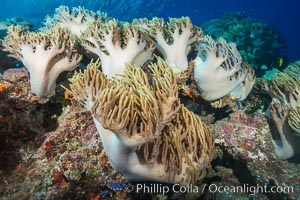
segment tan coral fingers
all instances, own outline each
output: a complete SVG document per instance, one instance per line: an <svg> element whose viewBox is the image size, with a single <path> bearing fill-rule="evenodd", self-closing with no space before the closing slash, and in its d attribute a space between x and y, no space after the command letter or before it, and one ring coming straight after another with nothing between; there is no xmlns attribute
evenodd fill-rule
<svg viewBox="0 0 300 200"><path fill-rule="evenodd" d="M288 117L288 123L293 130L299 134L300 134L300 105L299 107L291 110Z"/></svg>
<svg viewBox="0 0 300 200"><path fill-rule="evenodd" d="M69 79L70 83L71 81L70 88L71 94L76 100L80 101L82 105L88 106L89 109L92 109L91 104L96 101L96 99L98 95L105 87L109 85L109 81L105 76L98 68L100 64L99 60L95 62L92 61L83 72L75 72L75 73L72 78Z"/></svg>

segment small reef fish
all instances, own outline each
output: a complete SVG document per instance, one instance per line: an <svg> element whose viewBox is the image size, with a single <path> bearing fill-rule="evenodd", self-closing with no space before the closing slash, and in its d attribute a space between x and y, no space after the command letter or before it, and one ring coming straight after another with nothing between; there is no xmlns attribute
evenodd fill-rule
<svg viewBox="0 0 300 200"><path fill-rule="evenodd" d="M278 60L279 67L282 67L284 62L283 57L279 57Z"/></svg>

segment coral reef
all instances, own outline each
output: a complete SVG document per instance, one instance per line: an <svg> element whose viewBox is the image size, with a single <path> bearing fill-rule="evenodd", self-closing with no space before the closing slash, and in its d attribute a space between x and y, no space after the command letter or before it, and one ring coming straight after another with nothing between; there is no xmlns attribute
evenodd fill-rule
<svg viewBox="0 0 300 200"><path fill-rule="evenodd" d="M25 32L20 26L11 26L3 43L4 50L24 64L25 68L6 62L1 62L0 89L0 198L9 199L202 199L299 199L300 184L299 163L294 160L299 152L299 99L299 61L292 63L282 72L273 69L265 78L259 79L254 93L250 93L256 78L253 70L245 60L259 68L259 64L242 53L249 52L258 56L259 48L266 49L263 33L273 34L275 38L272 49L265 55L275 56L276 50L282 46L282 41L269 26L239 14L227 15L233 21L227 21L233 32L239 30L239 37L232 38L225 30L223 37L215 40L211 36L204 35L200 27L194 26L188 17L170 18L168 22L160 18L146 19L136 19L131 22L121 22L102 13L90 11L80 7L70 9L61 5L53 16L46 16L43 28L34 32ZM269 190L273 187L293 189L293 191L259 192L211 192L211 186L245 187L261 186ZM136 189L139 183L179 189L192 187L192 191L173 192L149 191L140 192ZM99 58L95 61L78 54L86 55L85 50ZM249 43L249 49L241 49L242 55L238 52L239 48ZM245 37L244 33L251 37L244 40L235 40ZM252 29L241 28L250 24ZM80 69L74 70L81 62ZM215 24L223 24L216 19Z"/></svg>
<svg viewBox="0 0 300 200"><path fill-rule="evenodd" d="M221 199L253 198L260 199L297 199L300 194L300 182L299 164L280 159L275 153L269 126L263 112L259 111L252 114L245 114L246 107L242 109L234 111L229 117L218 121L210 126L215 136L216 146L216 156L212 163L213 166L211 171L209 171L206 177L209 184L215 184L219 186L236 185L261 186L266 188L270 191L270 188L275 186L282 187L289 187L289 192L276 193L269 192L263 193L252 193L252 195L247 194L227 193L212 193L208 192L202 197L205 199L212 199L210 198Z"/></svg>
<svg viewBox="0 0 300 200"><path fill-rule="evenodd" d="M32 145L42 143L44 139L44 133L51 129L56 128L57 124L56 123L55 114L59 114L54 111L59 105L49 102L46 104L41 105L29 92L29 79L28 74L23 72L23 69L15 69L14 72L20 70L19 74L24 73L22 76L16 77L14 75L19 73L10 74L14 77L8 76L8 75L12 70L9 70L10 72L4 73L6 76L0 76L0 88L4 88L0 92L0 144L1 148L0 161L0 172L3 176L11 170L16 168L16 167L21 161L20 154L21 148L28 149L32 147ZM2 187L6 185L1 183ZM36 154L35 150L32 154ZM49 109L50 106L53 109Z"/></svg>
<svg viewBox="0 0 300 200"><path fill-rule="evenodd" d="M288 66L284 69L284 73L299 80L300 78L300 60L296 61L292 63L288 64Z"/></svg>
<svg viewBox="0 0 300 200"><path fill-rule="evenodd" d="M39 136L44 138L38 140L34 140L26 145L22 143L17 146L19 155L21 160L14 169L14 173L16 176L12 179L3 173L1 179L1 186L0 190L2 195L10 199L47 199L51 198L58 199L65 199L69 198L76 199L81 199L87 196L98 196L106 190L108 194L114 192L105 186L117 182L125 182L123 177L111 168L107 158L103 150L102 144L94 125L92 118L88 112L82 111L77 107L65 107L63 112L59 119L59 127L55 130ZM29 134L25 132L24 135Z"/></svg>
<svg viewBox="0 0 300 200"><path fill-rule="evenodd" d="M54 27L48 31L36 33L37 32L30 32L24 33L20 26L11 26L8 30L8 34L4 39L2 44L4 48L3 50L9 52L11 56L21 61L28 70L30 74L31 91L40 97L47 97L55 94L56 81L59 75L64 71L69 71L75 69L79 64L82 56L77 53L75 47L75 38L71 36L69 32L57 27Z"/></svg>
<svg viewBox="0 0 300 200"><path fill-rule="evenodd" d="M86 198L117 199L151 199L166 198L166 195L118 191L118 187L122 189L122 185L127 184L126 180L112 168L106 155L103 150L102 142L97 132L91 115L76 104L65 107L62 114L58 113L56 109L52 110L57 114L59 127L43 130L46 126L37 120L52 118L55 122L57 118L41 116L41 110L31 107L41 105L31 101L30 94L19 93L18 97L14 92L22 87L18 84L24 83L24 91L29 91L28 77L24 77L23 81L10 82L11 85L9 89L1 93L0 101L12 102L4 105L4 109L14 109L12 113L18 118L12 117L2 110L3 115L1 120L9 118L15 133L15 138L9 139L11 132L7 130L5 139L1 135L1 140L7 149L1 152L0 191L1 198L12 199L50 199L82 199ZM216 144L215 155L206 177L194 186L201 189L206 184L206 189L201 193L192 193L188 192L182 193L168 194L168 198L177 199L195 199L199 198L206 199L217 198L221 199L236 198L281 199L296 199L299 195L299 164L278 159L274 152L271 136L267 122L260 110L250 115L241 110L237 110L228 117L209 125L215 137ZM258 185L269 188L273 186L290 186L294 188L293 193L258 193L254 194L228 193L211 193L208 189L209 184L215 184L219 186L240 186L244 185L254 186ZM37 129L42 128L38 133L33 134L23 125L31 123L19 121L29 119ZM16 105L23 105L25 109L34 110L38 113L26 118L22 115L23 111L16 107ZM207 119L208 114L200 118ZM3 129L6 123L1 123ZM0 76L1 84L4 80ZM23 100L28 101L25 106Z"/></svg>
<svg viewBox="0 0 300 200"><path fill-rule="evenodd" d="M29 31L33 29L33 24L32 24L29 22L25 21L20 18L12 18L10 19L6 19L2 21L0 21L0 39L2 39L6 36L8 27L13 26L11 25L17 26L21 26L23 30L27 30Z"/></svg>
<svg viewBox="0 0 300 200"><path fill-rule="evenodd" d="M270 70L273 68L279 68L278 60L280 56L279 50L286 47L284 39L276 29L276 28L259 20L249 17L244 13L239 12L227 14L221 17L207 22L202 25L201 26L205 34L211 35L213 38L217 38L221 37L230 42L236 42L237 48L240 52L244 62L248 63L255 69L255 73L259 76L262 76L264 74L264 70Z"/></svg>

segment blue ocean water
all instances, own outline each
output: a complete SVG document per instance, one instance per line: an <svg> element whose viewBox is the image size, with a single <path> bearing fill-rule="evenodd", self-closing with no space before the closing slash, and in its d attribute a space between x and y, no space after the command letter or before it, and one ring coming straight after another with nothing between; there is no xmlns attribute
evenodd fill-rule
<svg viewBox="0 0 300 200"><path fill-rule="evenodd" d="M193 0L187 0L183 1L177 0L163 0L159 1L153 0L133 0L129 1L121 0L1 0L0 15L2 19L16 17L20 17L33 23L38 27L41 21L46 15L54 12L55 8L61 5L65 5L70 7L79 6L83 6L87 9L94 10L100 10L107 13L111 16L121 20L130 20L134 18L146 17L151 18L155 16L167 18L174 17L189 16L192 20L193 24L200 25L205 22L223 15L226 13L240 11L245 12L251 17L255 17L275 26L283 36L287 43L287 48L281 53L288 57L291 62L300 58L300 40L299 35L300 31L300 22L298 14L298 10L300 6L300 2L296 0L253 0L249 1L227 0L213 0L209 1Z"/></svg>

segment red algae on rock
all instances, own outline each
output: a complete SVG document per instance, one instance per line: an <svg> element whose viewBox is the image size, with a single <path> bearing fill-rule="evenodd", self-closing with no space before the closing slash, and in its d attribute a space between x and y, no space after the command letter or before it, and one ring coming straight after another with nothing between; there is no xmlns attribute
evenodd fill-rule
<svg viewBox="0 0 300 200"><path fill-rule="evenodd" d="M278 198L289 199L297 199L300 195L300 182L295 181L300 174L299 168L300 164L294 163L284 160L279 159L275 154L273 149L274 149L268 124L262 112L258 111L253 114L246 114L242 111L236 111L228 117L213 124L209 127L213 130L216 140L217 147L216 154L216 158L221 158L223 163L229 162L227 165L226 169L233 169L234 170L230 176L225 178L221 182L215 183L221 185L232 185L253 184L269 188L273 186L280 187L289 187L290 192L286 194L282 193L264 193L257 193L255 196L260 199ZM218 170L219 164L215 165L215 169L210 175L214 177L218 176L222 176L224 170ZM218 198L225 198L231 195L217 194ZM238 197L231 194L233 199L234 198Z"/></svg>
<svg viewBox="0 0 300 200"><path fill-rule="evenodd" d="M23 145L19 150L23 158L19 165L14 171L15 176L5 177L3 181L10 183L2 189L7 197L23 199L26 198L38 199L59 198L66 198L65 196L68 191L77 192L71 195L76 195L76 199L84 198L86 192L96 192L100 193L101 186L110 183L123 180L121 175L115 172L111 167L107 159L105 159L101 142L90 115L87 111L83 111L76 107L67 106L59 119L61 123L57 130L49 132L45 134L46 138L41 146L37 149L32 148L27 148ZM13 185L16 191L14 193L9 187ZM14 180L18 177L18 181Z"/></svg>
<svg viewBox="0 0 300 200"><path fill-rule="evenodd" d="M22 79L28 78L29 76L29 74L27 70L25 70L27 69L23 67L21 68L14 68L8 69L5 71L4 71L3 75L3 79L9 82L13 82L20 81Z"/></svg>

